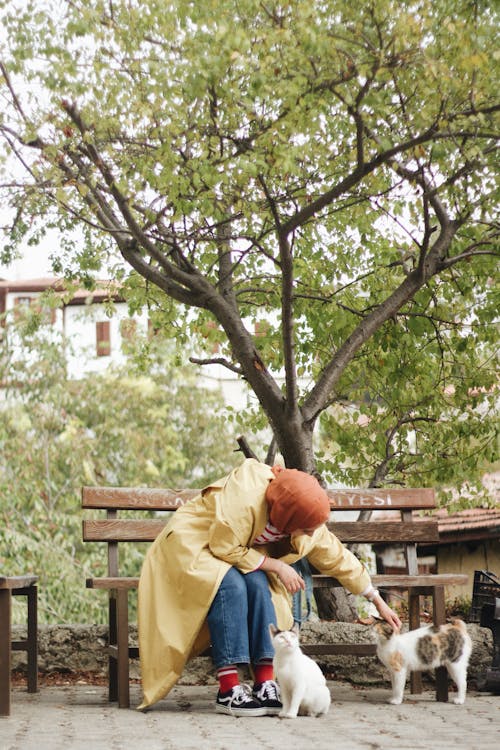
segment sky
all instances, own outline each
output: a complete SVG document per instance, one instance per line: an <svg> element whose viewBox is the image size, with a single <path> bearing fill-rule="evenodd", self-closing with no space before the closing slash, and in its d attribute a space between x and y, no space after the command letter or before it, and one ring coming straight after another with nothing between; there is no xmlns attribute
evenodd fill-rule
<svg viewBox="0 0 500 750"><path fill-rule="evenodd" d="M35 248L31 247L27 248L19 259L15 260L9 265L4 265L0 264L0 277L10 281L19 280L25 280L54 275L51 266L49 258L50 249L47 247L40 246Z"/></svg>

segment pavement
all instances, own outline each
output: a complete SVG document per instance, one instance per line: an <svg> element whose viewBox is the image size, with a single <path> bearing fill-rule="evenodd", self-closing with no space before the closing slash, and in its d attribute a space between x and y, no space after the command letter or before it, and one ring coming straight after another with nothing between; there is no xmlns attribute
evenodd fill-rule
<svg viewBox="0 0 500 750"><path fill-rule="evenodd" d="M389 687L354 687L348 683L328 682L333 700L329 713L321 718L301 717L294 720L283 720L276 717L235 718L214 713L215 686L176 686L167 697L146 713L132 709L121 709L107 702L106 688L87 684L43 688L37 694L28 694L23 687L13 688L11 717L0 717L0 750L147 750L356 750L500 750L500 697L489 693L469 692L464 706L436 702L433 693L425 692L417 696L406 694L404 703L399 706L388 705ZM139 687L134 685L131 690L132 706L139 705Z"/></svg>

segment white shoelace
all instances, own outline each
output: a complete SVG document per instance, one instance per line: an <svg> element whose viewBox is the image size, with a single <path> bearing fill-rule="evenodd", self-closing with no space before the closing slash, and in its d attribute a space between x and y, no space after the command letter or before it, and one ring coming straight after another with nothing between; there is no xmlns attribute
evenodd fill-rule
<svg viewBox="0 0 500 750"><path fill-rule="evenodd" d="M277 685L275 681L271 680L268 680L263 683L259 692L259 695L262 695L264 697L275 700L280 700L279 690Z"/></svg>
<svg viewBox="0 0 500 750"><path fill-rule="evenodd" d="M252 701L252 693L251 689L249 685L245 683L237 685L233 688L233 694L229 703L230 707L234 703L238 705Z"/></svg>

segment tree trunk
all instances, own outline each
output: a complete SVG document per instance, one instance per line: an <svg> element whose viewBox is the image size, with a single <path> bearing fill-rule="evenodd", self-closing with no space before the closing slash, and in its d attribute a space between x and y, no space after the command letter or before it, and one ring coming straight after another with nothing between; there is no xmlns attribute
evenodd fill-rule
<svg viewBox="0 0 500 750"><path fill-rule="evenodd" d="M315 589L314 596L317 607L318 615L321 620L331 620L343 622L354 622L357 618L354 596L342 588ZM284 434L277 442L283 446L293 446L293 451L288 451L284 448L280 448L286 465L311 473L316 476L312 443L312 430L304 429L295 432L294 441L289 440L291 436L287 434L289 427L284 425ZM247 457L257 457L251 449L243 435L237 439L241 452Z"/></svg>
<svg viewBox="0 0 500 750"><path fill-rule="evenodd" d="M358 616L353 595L342 588L323 588L314 590L314 595L316 602L318 611L318 615L321 620L332 620L342 622L355 622Z"/></svg>

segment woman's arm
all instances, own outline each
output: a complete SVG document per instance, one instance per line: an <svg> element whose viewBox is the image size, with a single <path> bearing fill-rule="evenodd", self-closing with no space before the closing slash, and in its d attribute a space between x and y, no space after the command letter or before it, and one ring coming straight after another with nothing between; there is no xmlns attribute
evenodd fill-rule
<svg viewBox="0 0 500 750"><path fill-rule="evenodd" d="M289 565L278 559L270 557L265 557L265 558L259 567L262 570L276 574L287 590L290 594L294 594L301 590L305 590L305 583L303 579L292 566Z"/></svg>
<svg viewBox="0 0 500 750"><path fill-rule="evenodd" d="M359 559L349 550L325 527L320 527L313 537L314 546L307 556L313 565L322 573L338 579L342 585L354 594L366 596L376 607L380 615L384 619L395 629L400 629L401 621L397 615L385 602L372 585L369 573Z"/></svg>

